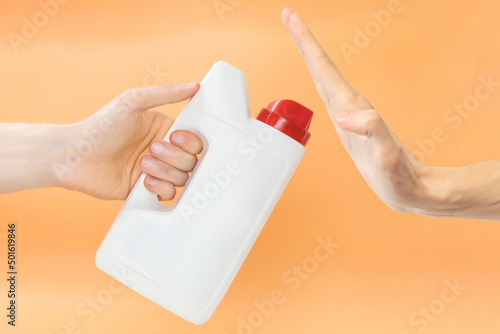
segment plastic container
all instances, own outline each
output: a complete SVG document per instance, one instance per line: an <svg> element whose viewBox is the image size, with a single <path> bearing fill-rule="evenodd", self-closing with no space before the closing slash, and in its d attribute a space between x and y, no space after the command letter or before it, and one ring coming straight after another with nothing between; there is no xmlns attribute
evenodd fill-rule
<svg viewBox="0 0 500 334"><path fill-rule="evenodd" d="M242 72L222 61L214 65L201 83L201 89L186 105L165 137L167 141L170 133L178 129L190 130L202 139L204 147L200 159L175 203L165 207L143 184L145 174L140 177L96 254L97 267L147 298L194 324L200 324L208 320L225 294L305 152L305 144L309 137L308 128L313 112L291 100L275 101L261 111L257 119L251 117L245 78Z"/></svg>

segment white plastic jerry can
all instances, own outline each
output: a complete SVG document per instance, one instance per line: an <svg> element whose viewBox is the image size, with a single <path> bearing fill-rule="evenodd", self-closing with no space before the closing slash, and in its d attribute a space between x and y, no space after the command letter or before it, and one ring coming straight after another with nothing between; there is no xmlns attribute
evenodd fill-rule
<svg viewBox="0 0 500 334"><path fill-rule="evenodd" d="M313 112L292 100L277 100L262 110L256 120L251 116L245 78L242 72L224 62L217 62L202 81L200 90L186 105L165 137L167 141L172 131L182 129L196 134L203 141L203 153L175 203L168 207L160 203L157 197L143 186L144 174L140 177L95 255L97 267L147 298L194 324L201 324L209 319L226 292L268 218L305 152L304 146L309 138L308 130Z"/></svg>

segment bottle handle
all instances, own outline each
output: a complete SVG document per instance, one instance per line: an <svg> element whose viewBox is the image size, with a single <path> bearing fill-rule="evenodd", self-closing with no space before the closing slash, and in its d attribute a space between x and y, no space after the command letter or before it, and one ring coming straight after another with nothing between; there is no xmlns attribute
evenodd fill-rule
<svg viewBox="0 0 500 334"><path fill-rule="evenodd" d="M182 198L189 195L195 186L192 181L196 179L198 170L206 163L204 158L211 147L211 137L218 135L218 130L209 124L207 115L218 120L236 127L241 127L251 116L245 76L241 71L226 63L221 61L214 64L200 84L200 89L187 103L165 136L164 140L170 142L169 137L172 132L178 130L187 130L200 137L203 143L203 153L174 204L166 206L159 202L157 195L147 190L144 185L144 179L147 174L142 173L128 197L125 204L128 208L148 210L158 212L174 212Z"/></svg>

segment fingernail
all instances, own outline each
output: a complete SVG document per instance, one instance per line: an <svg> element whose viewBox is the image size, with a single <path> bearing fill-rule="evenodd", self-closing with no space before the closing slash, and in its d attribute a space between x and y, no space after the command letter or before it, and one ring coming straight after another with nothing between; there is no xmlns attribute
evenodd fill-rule
<svg viewBox="0 0 500 334"><path fill-rule="evenodd" d="M184 143L185 139L183 135L179 133L177 134L175 134L172 139L174 143L175 144L180 145Z"/></svg>
<svg viewBox="0 0 500 334"><path fill-rule="evenodd" d="M352 112L346 111L339 111L338 113L337 111L336 117L337 121L341 122L345 122L349 120L351 113Z"/></svg>
<svg viewBox="0 0 500 334"><path fill-rule="evenodd" d="M156 142L152 144L151 149L152 153L157 154L161 154L163 150L163 145L161 143L157 142Z"/></svg>
<svg viewBox="0 0 500 334"><path fill-rule="evenodd" d="M188 88L191 88L197 85L199 83L197 82L194 82L190 83L184 85Z"/></svg>
<svg viewBox="0 0 500 334"><path fill-rule="evenodd" d="M147 182L149 185L153 186L157 184L157 179L153 177L149 176Z"/></svg>
<svg viewBox="0 0 500 334"><path fill-rule="evenodd" d="M142 160L142 164L143 168L148 169L153 166L153 160L151 158L147 157Z"/></svg>

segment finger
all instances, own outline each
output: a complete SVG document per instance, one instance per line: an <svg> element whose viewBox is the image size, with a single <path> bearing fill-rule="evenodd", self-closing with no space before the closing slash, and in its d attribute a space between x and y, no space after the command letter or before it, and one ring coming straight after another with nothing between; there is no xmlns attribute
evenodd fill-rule
<svg viewBox="0 0 500 334"><path fill-rule="evenodd" d="M203 143L202 143L201 139L194 134L188 131L184 130L175 130L170 136L170 142L178 147L191 154L198 154L202 151L203 147Z"/></svg>
<svg viewBox="0 0 500 334"><path fill-rule="evenodd" d="M393 142L393 137L392 133L378 112L372 108L368 110L342 111L337 112L335 117L337 124L345 130L355 133L361 136L365 136L382 144L388 144Z"/></svg>
<svg viewBox="0 0 500 334"><path fill-rule="evenodd" d="M183 85L168 85L146 88L130 89L121 94L121 100L132 109L141 111L167 104L176 103L187 99L193 96L199 89L200 85L196 82Z"/></svg>
<svg viewBox="0 0 500 334"><path fill-rule="evenodd" d="M141 158L139 163L141 171L156 178L166 181L169 181L177 187L183 187L189 176L187 172L178 169L168 164L153 157L149 156L145 156Z"/></svg>
<svg viewBox="0 0 500 334"><path fill-rule="evenodd" d="M150 191L158 195L160 200L171 200L175 197L176 189L174 185L170 182L158 179L149 175L147 175L144 180L144 186Z"/></svg>
<svg viewBox="0 0 500 334"><path fill-rule="evenodd" d="M351 101L362 104L354 107L363 108L370 108L371 106L362 99L355 99L358 94L349 84L345 79L333 61L320 44L299 16L298 14L292 12L289 8L285 8L282 12L282 19L285 25L291 34L293 39L304 59L314 80L317 89L326 104L331 103L338 110L353 107L348 105Z"/></svg>
<svg viewBox="0 0 500 334"><path fill-rule="evenodd" d="M285 25L289 31L300 52L304 58L313 78L316 82L320 81L319 70L326 71L325 79L321 81L328 93L333 93L337 94L342 93L351 92L352 89L329 56L302 20L297 13L292 12L289 8L285 8L282 12L282 18Z"/></svg>
<svg viewBox="0 0 500 334"><path fill-rule="evenodd" d="M182 171L189 172L193 170L197 162L197 157L172 144L162 140L153 142L150 146L150 151L152 156L163 162L176 168Z"/></svg>

